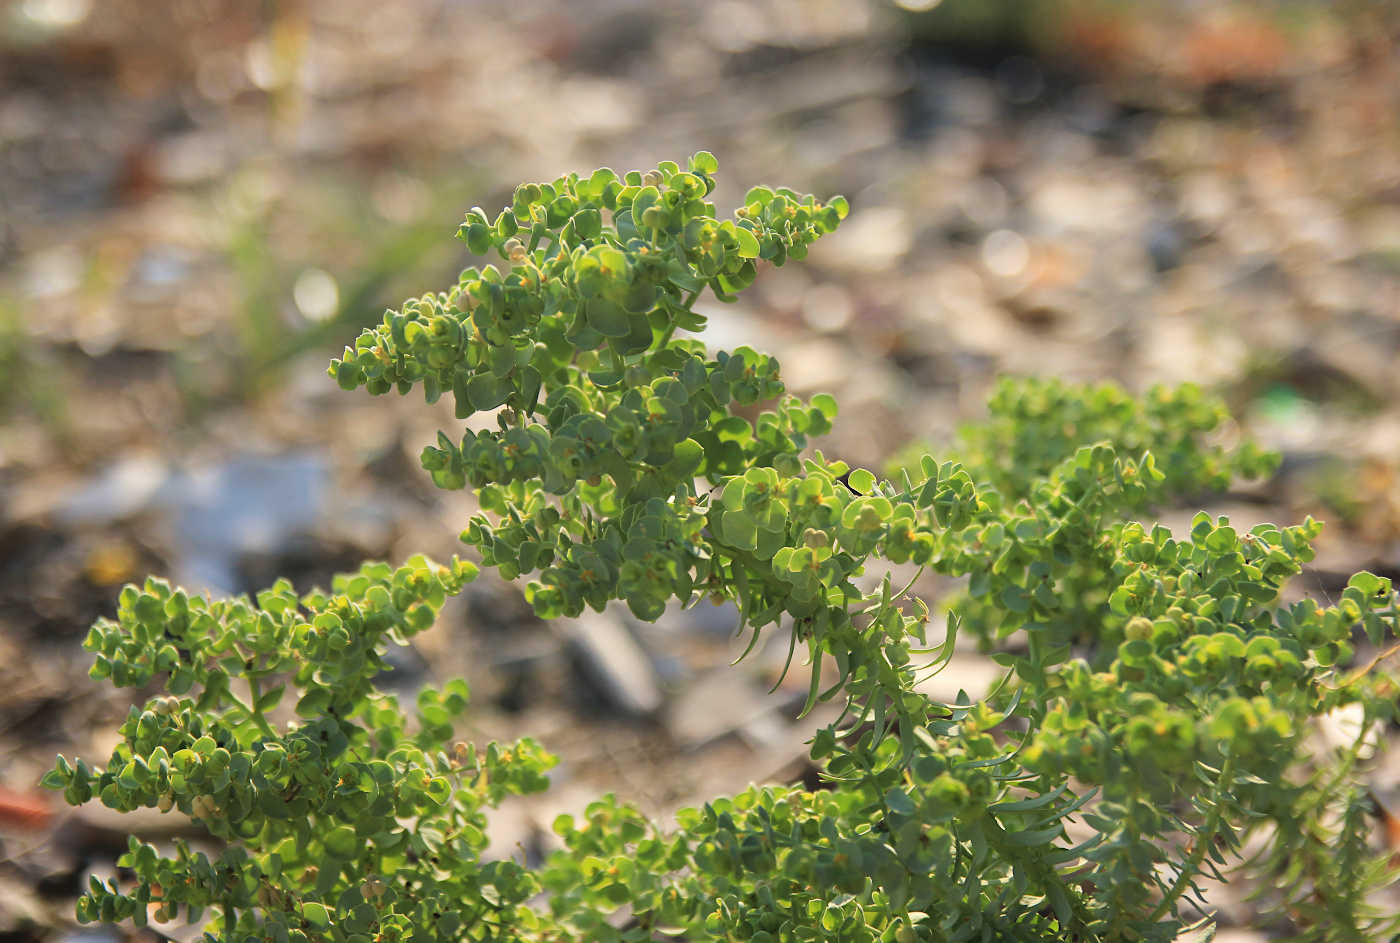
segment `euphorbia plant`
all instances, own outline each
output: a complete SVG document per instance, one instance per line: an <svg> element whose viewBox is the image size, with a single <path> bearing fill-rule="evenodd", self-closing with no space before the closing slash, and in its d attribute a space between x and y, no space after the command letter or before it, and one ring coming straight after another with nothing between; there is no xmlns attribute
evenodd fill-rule
<svg viewBox="0 0 1400 943"><path fill-rule="evenodd" d="M73 802L181 810L228 844L219 855L131 842L132 884L92 881L79 920L208 920L207 935L224 943L708 939L756 941L1172 940L1183 927L1182 909L1254 834L1265 900L1311 939L1380 938L1395 926L1367 897L1392 875L1366 842L1368 795L1358 768L1379 723L1394 716L1392 683L1375 671L1347 668L1358 629L1379 646L1400 616L1389 581L1362 572L1334 605L1280 599L1286 583L1309 560L1317 523L1239 531L1202 513L1183 535L1126 518L1270 468L1269 456L1208 443L1224 412L1190 386L1134 398L1115 388L1007 381L994 396L990 422L963 434L959 461L918 455L885 480L808 449L837 413L833 399L785 397L776 359L746 348L708 354L695 303L707 289L726 301L754 281L757 265L798 259L845 215L846 203L756 186L729 221L710 204L716 161L707 153L622 178L608 170L523 186L495 220L473 209L459 233L476 255L495 253L503 263L468 269L448 291L410 300L330 366L342 387L454 397L457 418L492 411L498 429L440 438L422 460L440 488L474 488L481 509L461 538L506 579L529 579L525 594L543 618L624 601L642 620L707 598L736 601L750 643L776 632L811 674L806 708L836 697L846 710L811 743L827 789L765 786L679 812L666 830L609 796L554 825L563 846L539 868L483 858L488 811L509 794L545 790L552 758L535 743L452 744L452 721L468 704L461 681L421 692L411 712L373 686L385 648L423 630L478 569L472 562L372 564L300 599L284 581L252 599L207 600L155 580L123 591L117 621L99 621L88 638L96 678L141 688L161 677L169 693L132 710L114 754L99 770L61 759L46 781ZM916 681L950 657L960 627L993 648L1008 677L987 700L930 701ZM885 560L968 578L942 629L930 633L928 606L886 577L866 593L854 579ZM1360 712L1355 742L1337 753L1312 753L1312 721L1342 707Z"/></svg>

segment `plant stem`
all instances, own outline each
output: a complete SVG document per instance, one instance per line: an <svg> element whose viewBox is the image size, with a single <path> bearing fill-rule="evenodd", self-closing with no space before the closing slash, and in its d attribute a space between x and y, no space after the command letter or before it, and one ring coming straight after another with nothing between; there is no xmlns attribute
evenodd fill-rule
<svg viewBox="0 0 1400 943"><path fill-rule="evenodd" d="M664 350L671 340L678 325L677 319L671 318L665 331L656 346L655 350ZM685 311L691 311L704 288L692 291L687 299L681 306Z"/></svg>
<svg viewBox="0 0 1400 943"><path fill-rule="evenodd" d="M1185 892L1204 860L1226 808L1226 795L1232 783L1235 766L1235 757L1233 753L1227 755L1214 791L1212 808L1196 835L1196 840L1174 883L1157 907L1148 918L1148 923L1156 923L1166 916Z"/></svg>
<svg viewBox="0 0 1400 943"><path fill-rule="evenodd" d="M256 707L261 695L260 680L250 676L247 680L249 685L253 706L250 708L245 705L240 705L248 713L249 717L263 734L270 739L276 739L277 735L268 722L261 710Z"/></svg>

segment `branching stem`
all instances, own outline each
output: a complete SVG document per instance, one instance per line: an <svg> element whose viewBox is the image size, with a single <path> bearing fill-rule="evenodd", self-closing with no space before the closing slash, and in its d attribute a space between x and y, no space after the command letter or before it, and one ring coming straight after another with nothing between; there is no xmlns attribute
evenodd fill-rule
<svg viewBox="0 0 1400 943"><path fill-rule="evenodd" d="M1228 794L1233 784L1236 761L1235 753L1230 753L1225 759L1212 796L1212 807L1197 833L1191 851L1168 892L1148 918L1149 923L1158 922L1173 910L1176 903L1184 894L1198 873L1229 805Z"/></svg>

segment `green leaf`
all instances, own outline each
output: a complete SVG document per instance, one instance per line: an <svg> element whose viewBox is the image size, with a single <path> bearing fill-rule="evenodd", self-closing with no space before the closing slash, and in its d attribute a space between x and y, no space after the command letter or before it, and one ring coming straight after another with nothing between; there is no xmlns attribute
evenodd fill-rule
<svg viewBox="0 0 1400 943"><path fill-rule="evenodd" d="M1366 571L1362 571L1353 575L1346 586L1360 590L1363 596L1370 597L1376 596L1382 592L1382 579Z"/></svg>
<svg viewBox="0 0 1400 943"><path fill-rule="evenodd" d="M1002 840L1004 844L1014 847L1030 847L1048 844L1060 836L1064 827L1058 823L1047 828L1030 831L1018 831L1006 833Z"/></svg>
<svg viewBox="0 0 1400 943"><path fill-rule="evenodd" d="M741 258L753 259L759 257L760 247L758 241L750 231L742 227L736 227L734 233L738 241L738 252Z"/></svg>
<svg viewBox="0 0 1400 943"><path fill-rule="evenodd" d="M326 927L330 921L330 913L324 905L316 902L303 902L302 907L302 914L307 921L317 928Z"/></svg>
<svg viewBox="0 0 1400 943"><path fill-rule="evenodd" d="M600 201L609 184L617 182L619 178L615 172L609 168L604 167L594 171L588 181L588 188L591 198Z"/></svg>
<svg viewBox="0 0 1400 943"><path fill-rule="evenodd" d="M475 222L466 227L465 240L470 252L475 255L486 255L494 246L493 232L485 223Z"/></svg>
<svg viewBox="0 0 1400 943"><path fill-rule="evenodd" d="M757 549L758 529L757 523L741 510L723 511L722 520L725 540L740 549L753 550Z"/></svg>
<svg viewBox="0 0 1400 943"><path fill-rule="evenodd" d="M310 719L324 715L331 702L332 696L329 690L322 688L311 688L299 700L295 710L299 717Z"/></svg>
<svg viewBox="0 0 1400 943"><path fill-rule="evenodd" d="M272 790L260 789L257 793L257 804L260 811L272 819L287 820L291 818L290 810L286 802Z"/></svg>
<svg viewBox="0 0 1400 943"><path fill-rule="evenodd" d="M1236 531L1230 526L1221 526L1210 532L1204 540L1205 547L1215 553L1225 553L1236 548L1238 541Z"/></svg>
<svg viewBox="0 0 1400 943"><path fill-rule="evenodd" d="M703 150L698 152L689 159L688 166L690 170L712 175L718 171L718 162L712 153Z"/></svg>
<svg viewBox="0 0 1400 943"><path fill-rule="evenodd" d="M838 411L837 401L829 394L823 392L812 397L810 401L810 405L818 409L828 420L832 420L836 418Z"/></svg>
<svg viewBox="0 0 1400 943"><path fill-rule="evenodd" d="M439 805L445 804L451 796L452 790L449 781L442 777L434 777L425 784L425 794L434 802Z"/></svg>
<svg viewBox="0 0 1400 943"><path fill-rule="evenodd" d="M473 408L480 411L495 409L504 403L514 388L511 384L490 374L477 374L467 381L466 391Z"/></svg>
<svg viewBox="0 0 1400 943"><path fill-rule="evenodd" d="M872 472L858 468L851 471L847 480L854 491L862 495L871 495L875 489L876 479Z"/></svg>
<svg viewBox="0 0 1400 943"><path fill-rule="evenodd" d="M265 713L274 710L280 702L285 692L286 685L282 684L264 693L259 697L254 706L257 711Z"/></svg>
<svg viewBox="0 0 1400 943"><path fill-rule="evenodd" d="M356 857L360 843L353 828L341 826L333 829L326 834L324 841L326 853L333 857L347 860Z"/></svg>
<svg viewBox="0 0 1400 943"><path fill-rule="evenodd" d="M1012 612L1019 614L1024 614L1030 610L1030 597L1023 587L1011 585L1004 588L999 597L1003 605Z"/></svg>
<svg viewBox="0 0 1400 943"><path fill-rule="evenodd" d="M1063 794L1068 788L1069 784L1066 782L1061 784L1052 791L1030 799L1014 801L1000 802L988 806L988 811L999 814L1018 813L1038 810L1051 804Z"/></svg>
<svg viewBox="0 0 1400 943"><path fill-rule="evenodd" d="M1145 667L1150 664L1155 651L1151 643L1144 640L1129 640L1124 642L1119 646L1118 657L1124 664L1130 667Z"/></svg>
<svg viewBox="0 0 1400 943"><path fill-rule="evenodd" d="M629 318L629 333L616 341L616 346L619 353L626 356L642 353L649 349L655 339L649 318L644 314L631 314Z"/></svg>
<svg viewBox="0 0 1400 943"><path fill-rule="evenodd" d="M589 326L603 336L611 338L625 338L633 331L630 315L620 305L605 298L597 297L587 302L585 310Z"/></svg>

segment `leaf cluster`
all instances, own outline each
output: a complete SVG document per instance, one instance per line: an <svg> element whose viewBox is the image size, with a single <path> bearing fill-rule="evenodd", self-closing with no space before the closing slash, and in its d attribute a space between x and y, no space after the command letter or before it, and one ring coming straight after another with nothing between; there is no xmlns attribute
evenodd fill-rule
<svg viewBox="0 0 1400 943"><path fill-rule="evenodd" d="M1335 605L1282 601L1287 582L1311 560L1319 523L1239 531L1202 513L1185 535L1128 518L1272 468L1273 457L1216 442L1224 410L1191 386L1134 397L1116 388L1007 380L996 391L988 424L963 432L961 461L914 455L884 479L809 448L837 416L835 400L784 396L777 360L747 348L708 354L693 305L704 288L726 301L756 277L756 261L786 262L839 223L845 204L757 187L724 223L706 200L718 167L704 154L622 177L608 170L521 187L494 221L474 209L459 234L477 254L497 253L509 266L467 270L451 291L410 300L330 366L343 387L453 394L459 418L494 409L497 428L440 437L422 462L441 488L474 488L480 507L461 539L506 578L529 578L527 594L540 616L575 615L621 599L643 620L708 599L735 601L751 648L775 633L810 672L805 710L834 699L844 710L811 741L829 789L762 787L679 812L666 830L610 796L554 824L562 845L541 868L485 859L487 812L508 795L543 790L553 759L533 743L446 746L468 696L459 681L419 695L413 715L373 686L386 648L431 625L444 600L477 572L471 563L372 565L299 599L284 582L252 599L209 601L153 580L123 592L118 620L97 623L87 641L97 678L142 688L161 676L170 693L133 710L105 767L61 760L45 780L71 802L182 810L229 844L222 856L132 843L133 885L95 882L79 905L80 920L201 920L218 943L376 943L402 941L721 939L775 941L1174 940L1201 880L1227 869L1252 833L1271 837L1251 868L1276 879L1271 901L1313 939L1347 940L1392 933L1397 919L1372 910L1369 895L1395 873L1364 844L1363 744L1379 724L1396 718L1393 683L1377 672L1346 672L1358 631L1380 646L1400 625L1391 582L1359 573ZM919 682L951 661L958 632L971 632L1008 672L988 698L933 702ZM879 560L966 580L940 638L930 636L930 608L886 575L871 591L860 577ZM1359 733L1342 757L1314 753L1308 731L1319 718L1343 708L1360 714Z"/></svg>

